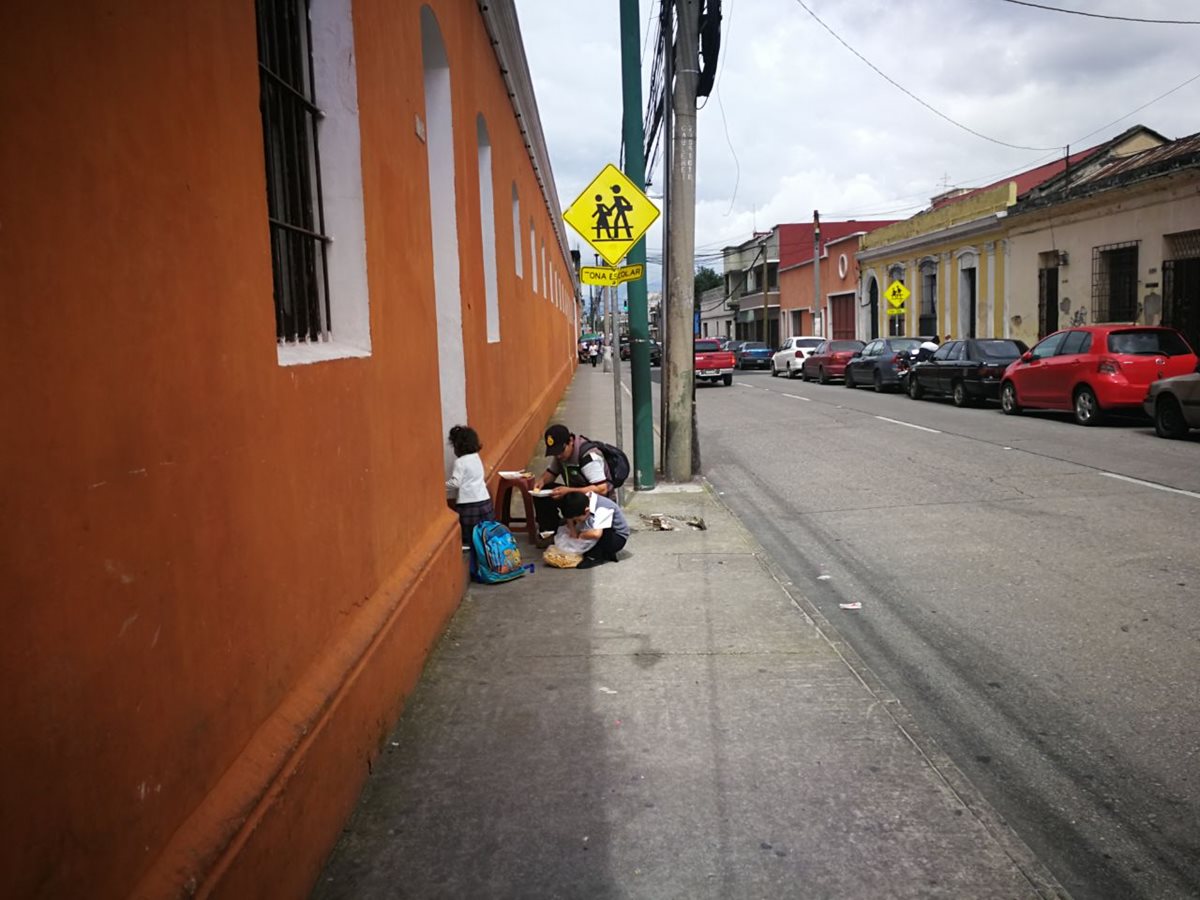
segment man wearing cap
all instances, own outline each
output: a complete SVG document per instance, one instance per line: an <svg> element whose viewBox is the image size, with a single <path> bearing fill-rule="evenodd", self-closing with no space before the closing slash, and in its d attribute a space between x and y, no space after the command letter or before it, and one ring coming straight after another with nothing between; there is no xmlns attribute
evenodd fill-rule
<svg viewBox="0 0 1200 900"><path fill-rule="evenodd" d="M594 446L581 454L584 444L565 425L555 424L547 429L544 436L546 451L549 460L546 470L533 481L532 489L536 491L553 484L550 497L533 497L540 532L555 532L561 523L559 506L556 501L571 493L606 495L611 495L610 475L602 452ZM566 484L554 484L560 476Z"/></svg>

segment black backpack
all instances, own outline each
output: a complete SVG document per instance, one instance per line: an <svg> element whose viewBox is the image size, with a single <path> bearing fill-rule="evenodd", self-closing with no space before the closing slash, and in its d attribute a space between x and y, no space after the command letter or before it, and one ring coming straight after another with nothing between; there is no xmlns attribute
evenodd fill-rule
<svg viewBox="0 0 1200 900"><path fill-rule="evenodd" d="M614 489L622 486L630 475L631 467L627 455L617 446L601 441L596 441L580 436L579 439L582 443L579 456L581 460L587 452L595 448L602 452L607 466L611 484Z"/></svg>

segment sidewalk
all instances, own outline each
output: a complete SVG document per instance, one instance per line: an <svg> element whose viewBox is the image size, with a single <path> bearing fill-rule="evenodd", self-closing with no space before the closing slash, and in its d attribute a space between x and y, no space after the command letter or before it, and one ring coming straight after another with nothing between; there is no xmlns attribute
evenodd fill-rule
<svg viewBox="0 0 1200 900"><path fill-rule="evenodd" d="M937 748L919 736L905 712L803 597L810 585L784 583L753 538L709 490L699 485L628 494L627 514L635 531L620 562L582 571L546 568L531 547L536 573L504 586L472 587L434 654L312 895L319 900L410 897L1001 898L1065 896L1060 887ZM581 366L555 419L594 439L614 438L612 374ZM652 531L645 517L703 518L707 530Z"/></svg>

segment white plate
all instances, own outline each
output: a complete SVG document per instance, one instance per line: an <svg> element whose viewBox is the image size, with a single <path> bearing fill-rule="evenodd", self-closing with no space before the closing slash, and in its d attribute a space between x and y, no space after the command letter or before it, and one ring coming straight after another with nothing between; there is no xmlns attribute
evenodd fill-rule
<svg viewBox="0 0 1200 900"><path fill-rule="evenodd" d="M503 479L518 480L524 477L523 472L518 470L501 470L498 474Z"/></svg>
<svg viewBox="0 0 1200 900"><path fill-rule="evenodd" d="M553 494L551 490L531 490L529 492L531 496L536 497L549 497Z"/></svg>

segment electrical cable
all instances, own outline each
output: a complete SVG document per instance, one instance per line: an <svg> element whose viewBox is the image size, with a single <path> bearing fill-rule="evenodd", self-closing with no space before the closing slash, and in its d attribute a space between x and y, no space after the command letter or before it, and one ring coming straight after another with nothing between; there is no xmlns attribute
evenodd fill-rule
<svg viewBox="0 0 1200 900"><path fill-rule="evenodd" d="M850 45L807 6L803 0L794 0L802 8L833 37L855 56L889 83L939 117L958 128L986 141L1014 149L1037 151L1059 150L1061 147L1039 147L1013 144L984 134L949 117L898 83Z"/></svg>
<svg viewBox="0 0 1200 900"><path fill-rule="evenodd" d="M1200 20L1179 20L1142 18L1111 15L1068 9L1031 2L1027 0L1002 0L1005 2L1038 9L1088 17L1126 22L1150 24L1200 25Z"/></svg>

